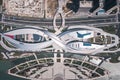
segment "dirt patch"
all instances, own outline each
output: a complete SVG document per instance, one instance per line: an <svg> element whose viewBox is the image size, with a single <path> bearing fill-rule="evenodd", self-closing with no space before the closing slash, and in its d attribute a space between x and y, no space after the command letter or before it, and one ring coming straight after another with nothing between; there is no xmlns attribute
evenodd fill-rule
<svg viewBox="0 0 120 80"><path fill-rule="evenodd" d="M49 17L53 17L54 16L56 11L57 11L58 3L58 1L56 0L47 0L47 16Z"/></svg>

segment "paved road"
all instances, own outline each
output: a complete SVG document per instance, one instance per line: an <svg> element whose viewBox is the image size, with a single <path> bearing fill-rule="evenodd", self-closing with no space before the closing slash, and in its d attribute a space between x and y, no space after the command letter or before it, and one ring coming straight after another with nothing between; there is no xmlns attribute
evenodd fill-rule
<svg viewBox="0 0 120 80"><path fill-rule="evenodd" d="M107 16L97 16L93 17L79 18L66 19L66 23L64 24L69 25L77 25L88 24L92 24L107 23L111 23L112 21L112 25L115 21L116 23L116 15L111 15ZM45 19L31 18L33 19L29 18L25 18L21 17L11 16L5 15L4 20L4 22L8 23L19 24L24 24L37 25L48 26L52 26L53 24L53 20L51 19ZM56 21L57 25L60 25L61 23L61 22L58 18Z"/></svg>

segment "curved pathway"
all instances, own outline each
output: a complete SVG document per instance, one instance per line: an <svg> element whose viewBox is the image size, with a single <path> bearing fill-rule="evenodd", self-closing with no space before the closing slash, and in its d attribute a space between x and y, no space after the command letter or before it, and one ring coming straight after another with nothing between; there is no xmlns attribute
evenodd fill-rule
<svg viewBox="0 0 120 80"><path fill-rule="evenodd" d="M65 25L65 15L62 9L64 4L63 2L65 1L62 0L58 0L58 5L59 5L56 13L53 20L53 25L56 32L61 31ZM62 24L60 26L60 30L56 24L56 19L59 14L62 20Z"/></svg>

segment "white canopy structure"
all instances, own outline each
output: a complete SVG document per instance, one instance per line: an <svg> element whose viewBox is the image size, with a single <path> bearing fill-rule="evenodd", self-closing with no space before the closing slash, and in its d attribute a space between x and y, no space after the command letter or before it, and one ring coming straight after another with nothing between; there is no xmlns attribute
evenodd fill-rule
<svg viewBox="0 0 120 80"><path fill-rule="evenodd" d="M61 49L65 51L73 53L86 54L94 54L102 52L106 52L105 49L108 49L112 47L117 45L119 43L119 39L118 36L111 34L107 33L100 29L88 27L89 26L75 26L73 29L72 27L65 31L57 35L46 30L37 28L27 27L10 31L5 33L1 34L3 39L1 41L1 45L6 49L10 51L31 51L35 52L42 51L44 49L49 48L47 47L52 47L53 50L57 48ZM35 34L40 36L46 40L42 40L36 43L32 42L32 43L27 42L27 43L21 39L22 38L23 39L25 37L24 33L25 34L31 34L31 35ZM16 37L18 37L17 39L14 38L15 35L19 35ZM8 42L6 45L4 40L5 40ZM12 47L12 48L8 46L8 44L14 47ZM17 40L19 37L20 39L21 40ZM24 36L21 37L21 34L22 35ZM26 36L27 37L29 37L30 36ZM56 44L55 45L55 46L52 45ZM33 41L33 38L32 39Z"/></svg>

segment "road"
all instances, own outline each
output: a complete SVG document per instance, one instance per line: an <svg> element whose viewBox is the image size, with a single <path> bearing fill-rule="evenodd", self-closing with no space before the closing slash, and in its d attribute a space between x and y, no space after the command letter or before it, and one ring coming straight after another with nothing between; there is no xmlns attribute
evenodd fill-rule
<svg viewBox="0 0 120 80"><path fill-rule="evenodd" d="M67 22L64 24L69 25L82 25L87 24L85 25L89 24L87 25L92 24L97 24L102 23L100 24L105 23L103 24L108 23L106 24L111 23L111 24L115 23L116 25L116 15L108 15L106 16L96 16L92 17L80 18L71 18L73 19L67 18L65 21ZM48 26L53 26L53 20L51 19L46 19L42 18L44 19L32 18L33 19L29 18L26 18L14 16L5 15L5 18L4 16L3 21L7 24L11 23L14 24L20 24L29 25L27 24L31 25L35 25ZM56 22L57 25L60 25L61 23L60 19L57 19Z"/></svg>

